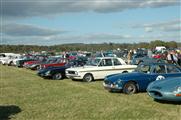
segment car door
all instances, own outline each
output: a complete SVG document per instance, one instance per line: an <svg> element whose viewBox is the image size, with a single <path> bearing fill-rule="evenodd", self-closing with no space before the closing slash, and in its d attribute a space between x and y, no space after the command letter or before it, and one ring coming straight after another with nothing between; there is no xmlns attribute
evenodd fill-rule
<svg viewBox="0 0 181 120"><path fill-rule="evenodd" d="M149 83L153 81L155 77L155 74L153 73L152 72L154 68L154 66L150 64L146 65L148 64L143 64L139 65L139 68L141 72L139 76L138 75L136 79L139 81L137 81L139 85L139 90L141 91L145 91Z"/></svg>
<svg viewBox="0 0 181 120"><path fill-rule="evenodd" d="M167 74L164 76L169 77L181 77L181 70L175 65L169 64L167 65L166 66L166 70Z"/></svg>
<svg viewBox="0 0 181 120"><path fill-rule="evenodd" d="M102 79L106 76L111 74L114 68L113 67L112 59L110 58L103 58L100 62L98 66L97 70L93 70L96 72L93 73L95 77L95 78L100 79Z"/></svg>
<svg viewBox="0 0 181 120"><path fill-rule="evenodd" d="M116 58L113 58L113 66L114 64L113 69L113 74L120 73L122 73L124 71L128 71L127 68L123 67L125 65L121 65L123 64Z"/></svg>
<svg viewBox="0 0 181 120"><path fill-rule="evenodd" d="M167 77L166 66L163 64L157 64L153 66L152 74L152 78L151 81L159 80L163 79Z"/></svg>

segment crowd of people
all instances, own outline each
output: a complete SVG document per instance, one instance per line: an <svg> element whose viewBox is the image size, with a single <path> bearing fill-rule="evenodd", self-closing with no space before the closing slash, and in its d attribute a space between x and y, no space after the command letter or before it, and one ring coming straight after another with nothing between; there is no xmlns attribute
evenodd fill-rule
<svg viewBox="0 0 181 120"><path fill-rule="evenodd" d="M158 58L164 60L169 63L176 64L181 66L181 50L173 50L157 51L147 50L147 52L146 56L148 56L150 58ZM127 63L130 64L131 64L132 58L133 60L133 55L138 54L140 54L135 51L137 50L130 50L127 55Z"/></svg>

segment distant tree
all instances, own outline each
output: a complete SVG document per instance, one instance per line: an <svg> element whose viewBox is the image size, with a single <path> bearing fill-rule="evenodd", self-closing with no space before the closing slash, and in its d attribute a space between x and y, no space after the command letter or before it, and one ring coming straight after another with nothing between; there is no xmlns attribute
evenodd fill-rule
<svg viewBox="0 0 181 120"><path fill-rule="evenodd" d="M38 52L45 51L49 52L50 51L58 52L63 51L77 51L81 50L88 51L104 51L116 49L118 48L123 49L128 49L145 48L151 48L151 49L156 47L157 46L164 46L170 48L172 48L181 47L181 43L178 43L174 41L167 42L159 40L154 40L156 41L152 41L149 43L144 42L138 43L134 43L130 44L126 43L119 44L121 43L111 43L113 42L108 43L92 44L80 44L82 43L76 44L65 44L49 46L45 46L31 45L0 45L0 53L8 52L21 53L27 53L33 51Z"/></svg>
<svg viewBox="0 0 181 120"><path fill-rule="evenodd" d="M164 41L158 40L154 40L156 41L151 41L149 47L153 49L154 48L157 46L166 46L166 43Z"/></svg>
<svg viewBox="0 0 181 120"><path fill-rule="evenodd" d="M177 48L177 43L174 41L169 41L171 42L167 42L167 47L172 48Z"/></svg>

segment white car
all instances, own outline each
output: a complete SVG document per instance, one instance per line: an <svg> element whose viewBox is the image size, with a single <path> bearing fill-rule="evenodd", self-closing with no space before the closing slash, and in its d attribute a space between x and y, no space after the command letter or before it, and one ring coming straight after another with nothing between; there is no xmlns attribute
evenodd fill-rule
<svg viewBox="0 0 181 120"><path fill-rule="evenodd" d="M121 58L113 57L98 57L88 62L88 64L82 67L80 67L70 68L66 69L66 76L71 79L83 79L83 81L90 82L96 79L104 79L104 77L111 74L122 73L132 72L137 66L135 65L127 65Z"/></svg>
<svg viewBox="0 0 181 120"><path fill-rule="evenodd" d="M11 65L12 64L14 59L18 58L20 55L21 54L9 53L2 53L0 54L4 56L0 58L0 63L2 63L4 65Z"/></svg>

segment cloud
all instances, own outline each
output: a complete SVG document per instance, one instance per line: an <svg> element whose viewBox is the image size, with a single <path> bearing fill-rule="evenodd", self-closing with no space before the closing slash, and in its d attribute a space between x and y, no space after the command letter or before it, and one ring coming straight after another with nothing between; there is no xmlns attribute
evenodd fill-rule
<svg viewBox="0 0 181 120"><path fill-rule="evenodd" d="M118 12L123 11L128 9L143 8L149 7L153 8L157 7L163 7L176 5L180 5L180 1L178 0L83 0L75 0L77 1L71 0L67 0L69 1L63 0L58 0L60 1L54 0L49 1L43 0L38 0L34 1L26 0L2 0L1 5L2 3L2 13L4 17L4 18L13 17L20 17L18 18L24 17L43 16L61 14L61 13L78 12L95 11L93 12L103 13Z"/></svg>
<svg viewBox="0 0 181 120"><path fill-rule="evenodd" d="M2 34L4 34L10 36L19 36L21 37L26 36L30 37L31 36L47 36L45 37L49 36L61 34L67 32L67 31L54 30L52 29L42 27L33 25L23 24L12 23L10 24L3 25L1 26L2 28Z"/></svg>
<svg viewBox="0 0 181 120"><path fill-rule="evenodd" d="M121 43L126 41L131 42L132 42L131 40L132 36L130 35L122 35L118 34L102 33L93 34L89 33L91 34L75 35L69 35L69 36L62 34L63 35L58 34L60 35L43 36L21 36L3 35L2 38L1 44L24 44L43 45L53 45L57 44L72 43L77 43L77 40L80 43L102 43L106 41L106 42L110 42Z"/></svg>
<svg viewBox="0 0 181 120"><path fill-rule="evenodd" d="M55 45L69 43L87 43L85 44L94 43L102 43L107 42L107 43L111 42L116 43L131 43L148 42L154 40L160 40L169 41L173 40L178 42L181 40L180 38L180 34L176 33L172 34L164 34L146 35L128 35L122 34L124 35L119 34L101 33L93 34L89 33L91 34L75 35L70 35L68 36L63 34L61 35L43 36L28 36L30 37L24 36L15 36L3 35L2 38L1 44L13 44L18 45L16 44L34 45Z"/></svg>
<svg viewBox="0 0 181 120"><path fill-rule="evenodd" d="M131 27L135 29L140 28L144 28L145 32L152 32L156 31L167 32L180 32L181 30L181 20L171 20L173 21L161 22L157 23L143 24L139 25L141 24L134 25Z"/></svg>
<svg viewBox="0 0 181 120"><path fill-rule="evenodd" d="M145 24L144 27L146 28L150 27L148 28L152 29L152 31L158 31L159 30L165 32L180 32L181 30L181 20L175 20L171 21L158 23L149 24Z"/></svg>
<svg viewBox="0 0 181 120"><path fill-rule="evenodd" d="M153 31L152 27L145 27L145 31L148 32L152 32Z"/></svg>
<svg viewBox="0 0 181 120"><path fill-rule="evenodd" d="M177 5L175 4L180 5L180 1L178 0L146 0L139 5L145 7L145 6L152 7L162 7L174 5Z"/></svg>

